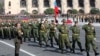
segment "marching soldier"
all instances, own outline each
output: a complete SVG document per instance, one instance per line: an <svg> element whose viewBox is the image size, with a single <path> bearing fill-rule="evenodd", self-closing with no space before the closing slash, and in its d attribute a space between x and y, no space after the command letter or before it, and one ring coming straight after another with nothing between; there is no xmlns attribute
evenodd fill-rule
<svg viewBox="0 0 100 56"><path fill-rule="evenodd" d="M70 31L71 29L73 34L72 35L72 43L73 53L75 53L75 44L77 41L77 43L79 47L81 52L83 51L82 48L81 43L79 38L80 34L80 29L78 25L78 22L76 20L74 25L70 27Z"/></svg>
<svg viewBox="0 0 100 56"><path fill-rule="evenodd" d="M14 29L17 28L15 26L15 22L12 22L11 31L11 37L14 38L16 36L14 35L15 33Z"/></svg>
<svg viewBox="0 0 100 56"><path fill-rule="evenodd" d="M49 26L50 31L49 32L50 39L51 45L51 47L55 47L53 45L53 39L55 39L57 45L58 45L58 41L56 32L57 28L54 20L52 20L50 25Z"/></svg>
<svg viewBox="0 0 100 56"><path fill-rule="evenodd" d="M65 20L63 18L63 24L58 28L59 32L59 45L62 53L64 53L64 46L66 46L66 48L70 48L70 51L72 51L72 49L69 38L69 30L67 25L66 24Z"/></svg>
<svg viewBox="0 0 100 56"><path fill-rule="evenodd" d="M90 47L90 43L92 46L93 50L95 54L95 56L99 55L99 53L97 53L96 48L96 46L94 42L96 41L94 41L96 37L95 27L92 25L92 21L90 20L88 24L84 25L82 28L85 32L85 46L87 54L87 56L91 56L89 55Z"/></svg>
<svg viewBox="0 0 100 56"><path fill-rule="evenodd" d="M49 40L50 36L49 38L49 23L47 19L45 19L44 24L46 28L46 36L47 38L45 39ZM48 44L47 46L49 46Z"/></svg>
<svg viewBox="0 0 100 56"><path fill-rule="evenodd" d="M11 23L9 22L6 24L7 28L7 39L8 37L10 41L11 39Z"/></svg>
<svg viewBox="0 0 100 56"><path fill-rule="evenodd" d="M4 27L4 36L7 40L8 38L8 34L7 23L5 22L3 23Z"/></svg>
<svg viewBox="0 0 100 56"><path fill-rule="evenodd" d="M39 23L35 20L36 21L32 22L32 33L34 40L35 43L36 41L37 40L39 36L38 35L38 27Z"/></svg>
<svg viewBox="0 0 100 56"><path fill-rule="evenodd" d="M15 45L15 56L19 56L20 45L22 44L22 37L23 33L21 28L21 24L19 23L16 24L15 35L15 43L14 41Z"/></svg>
<svg viewBox="0 0 100 56"><path fill-rule="evenodd" d="M43 21L42 21L39 26L39 44L41 48L42 46L42 39L45 43L47 47L47 43L46 34L46 28Z"/></svg>
<svg viewBox="0 0 100 56"><path fill-rule="evenodd" d="M4 24L5 23L1 22L0 27L0 32L2 39L6 38L4 36Z"/></svg>
<svg viewBox="0 0 100 56"><path fill-rule="evenodd" d="M29 25L25 20L22 24L22 28L24 40L24 42L26 42L27 37L29 41L29 32L30 30Z"/></svg>

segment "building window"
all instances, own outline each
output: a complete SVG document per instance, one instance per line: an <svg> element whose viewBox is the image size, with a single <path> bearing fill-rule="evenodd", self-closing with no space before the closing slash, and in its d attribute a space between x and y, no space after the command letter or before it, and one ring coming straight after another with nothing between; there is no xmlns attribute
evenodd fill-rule
<svg viewBox="0 0 100 56"><path fill-rule="evenodd" d="M80 7L84 7L84 0L78 0L79 6Z"/></svg>
<svg viewBox="0 0 100 56"><path fill-rule="evenodd" d="M91 7L95 7L95 0L88 0L90 1L90 5Z"/></svg>
<svg viewBox="0 0 100 56"><path fill-rule="evenodd" d="M27 5L26 4L26 0L20 0L20 6L22 7L26 7Z"/></svg>
<svg viewBox="0 0 100 56"><path fill-rule="evenodd" d="M49 0L44 0L44 7L50 7Z"/></svg>
<svg viewBox="0 0 100 56"><path fill-rule="evenodd" d="M38 7L38 1L36 0L32 0L32 7Z"/></svg>
<svg viewBox="0 0 100 56"><path fill-rule="evenodd" d="M58 8L59 7L61 7L61 0L56 0Z"/></svg>
<svg viewBox="0 0 100 56"><path fill-rule="evenodd" d="M11 11L9 11L8 14L11 14Z"/></svg>
<svg viewBox="0 0 100 56"><path fill-rule="evenodd" d="M69 7L73 7L72 0L67 0L67 6Z"/></svg>
<svg viewBox="0 0 100 56"><path fill-rule="evenodd" d="M10 0L8 5L9 5L10 8L11 4L11 2Z"/></svg>

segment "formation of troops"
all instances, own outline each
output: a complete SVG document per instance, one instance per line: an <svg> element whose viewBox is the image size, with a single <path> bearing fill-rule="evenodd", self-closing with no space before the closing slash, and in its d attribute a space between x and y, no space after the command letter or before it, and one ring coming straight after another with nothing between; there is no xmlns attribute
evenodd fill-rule
<svg viewBox="0 0 100 56"><path fill-rule="evenodd" d="M81 52L85 51L84 50L81 45L80 38L80 26L79 28L78 23L76 20L73 26L69 27L68 26L66 23L66 20L64 19L62 20L62 24L56 23L55 20L51 20L51 22L48 21L48 19L43 20L42 18L40 21L39 21L35 19L34 20L26 21L28 20L24 21L19 21L17 22L9 20L8 21L4 21L0 20L0 36L1 36L0 38L3 39L9 39L9 40L13 39L15 40L14 44L15 42L15 56L19 56L19 52L20 46L23 42L31 41L38 42L38 43L40 47L44 46L49 47L54 47L54 42L55 42L57 46L58 46L61 51L61 53L63 53L66 51L63 49L67 48L65 49L70 49L70 53L71 52L75 53L75 43L77 43L79 47L80 51ZM90 50L90 46L91 44L95 55L96 56L100 54L96 51L96 46L94 42L95 42L96 36L95 28L92 24L92 20L90 20L88 24L85 24L82 28L85 32L85 45L87 56L90 56L89 52ZM69 35L69 30L73 31L72 32L72 43L69 38L70 38ZM32 39L33 37L33 41Z"/></svg>

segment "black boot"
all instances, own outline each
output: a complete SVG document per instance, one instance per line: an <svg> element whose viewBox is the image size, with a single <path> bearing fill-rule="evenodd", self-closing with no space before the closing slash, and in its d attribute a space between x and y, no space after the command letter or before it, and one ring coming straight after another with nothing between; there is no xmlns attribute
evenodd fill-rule
<svg viewBox="0 0 100 56"><path fill-rule="evenodd" d="M94 49L95 56L99 55L99 53L95 50Z"/></svg>
<svg viewBox="0 0 100 56"><path fill-rule="evenodd" d="M88 50L87 52L87 56L90 56Z"/></svg>
<svg viewBox="0 0 100 56"><path fill-rule="evenodd" d="M24 42L26 42L26 38L24 38Z"/></svg>
<svg viewBox="0 0 100 56"><path fill-rule="evenodd" d="M75 53L75 50L73 48L72 52Z"/></svg>
<svg viewBox="0 0 100 56"><path fill-rule="evenodd" d="M64 54L64 50L62 49L61 48L61 53Z"/></svg>
<svg viewBox="0 0 100 56"><path fill-rule="evenodd" d="M83 50L85 49L80 49L81 52L85 51Z"/></svg>
<svg viewBox="0 0 100 56"><path fill-rule="evenodd" d="M19 56L19 54L17 53L15 53L15 56Z"/></svg>
<svg viewBox="0 0 100 56"><path fill-rule="evenodd" d="M95 56L99 55L99 53L95 53Z"/></svg>

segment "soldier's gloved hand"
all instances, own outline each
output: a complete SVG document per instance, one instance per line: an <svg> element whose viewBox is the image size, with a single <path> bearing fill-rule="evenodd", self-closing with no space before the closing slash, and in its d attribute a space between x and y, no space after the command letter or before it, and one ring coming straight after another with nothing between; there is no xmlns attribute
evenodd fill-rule
<svg viewBox="0 0 100 56"><path fill-rule="evenodd" d="M96 38L93 39L96 41Z"/></svg>
<svg viewBox="0 0 100 56"><path fill-rule="evenodd" d="M56 30L58 28L55 27L54 29Z"/></svg>

